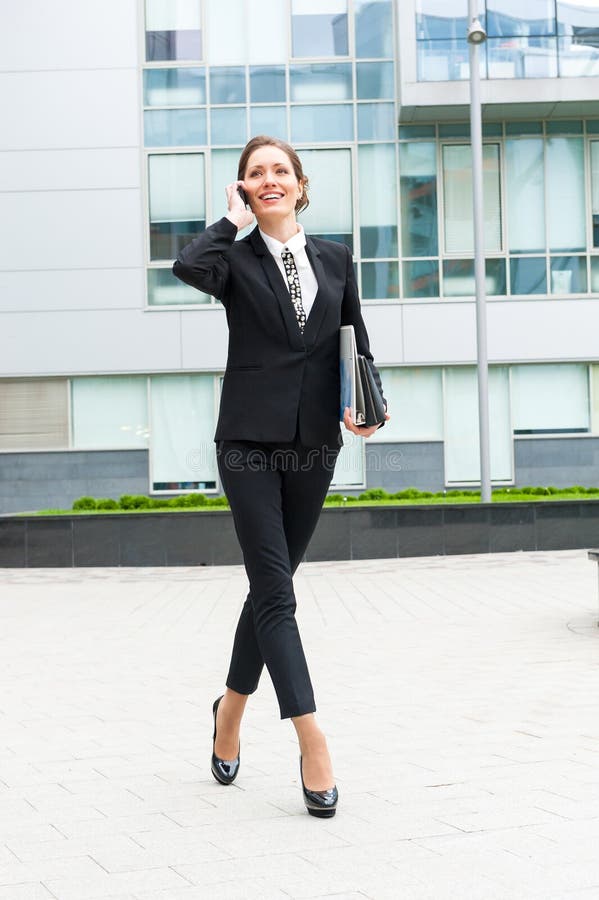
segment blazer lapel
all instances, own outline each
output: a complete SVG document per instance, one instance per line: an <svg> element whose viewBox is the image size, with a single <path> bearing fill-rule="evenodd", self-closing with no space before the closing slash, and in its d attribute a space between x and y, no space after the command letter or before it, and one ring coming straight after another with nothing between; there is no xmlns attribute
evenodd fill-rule
<svg viewBox="0 0 599 900"><path fill-rule="evenodd" d="M299 329L295 312L289 293L279 269L260 235L258 227L256 227L249 236L254 251L259 258L271 287L278 300L290 344L294 349L303 350L305 345L303 336Z"/></svg>
<svg viewBox="0 0 599 900"><path fill-rule="evenodd" d="M319 330L326 312L326 304L325 291L327 280L325 271L320 258L320 253L310 237L306 236L306 252L316 278L318 285L318 290L312 307L305 326L303 338L306 344L314 344L317 338Z"/></svg>

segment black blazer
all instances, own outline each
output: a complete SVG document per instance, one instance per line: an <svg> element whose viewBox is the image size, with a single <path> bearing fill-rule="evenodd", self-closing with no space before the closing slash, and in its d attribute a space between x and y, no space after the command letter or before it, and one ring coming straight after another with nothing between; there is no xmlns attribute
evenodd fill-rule
<svg viewBox="0 0 599 900"><path fill-rule="evenodd" d="M339 447L339 413L340 391L339 358L339 329L342 324L354 325L358 351L372 361L366 329L362 318L351 253L343 243L307 237L306 251L318 283L318 291L302 335L288 290L280 271L256 228L244 239L236 241L237 227L225 217L209 227L182 250L173 266L173 272L182 281L219 299L225 307L229 329L228 359L225 373L215 440L239 440L276 443L293 442L298 428L301 442L308 447ZM373 370L380 385L378 372Z"/></svg>

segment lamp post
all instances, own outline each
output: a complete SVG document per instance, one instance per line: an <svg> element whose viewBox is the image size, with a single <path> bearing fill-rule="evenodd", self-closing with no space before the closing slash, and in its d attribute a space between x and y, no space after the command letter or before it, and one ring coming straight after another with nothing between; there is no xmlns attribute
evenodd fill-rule
<svg viewBox="0 0 599 900"><path fill-rule="evenodd" d="M486 41L487 35L477 16L477 0L468 0L469 14L469 24L467 35L469 46L470 90L470 120L472 163L474 245L474 264L476 307L478 395L481 491L481 502L491 502L488 369L486 308L486 284L484 245L483 179L482 121L480 91L479 46Z"/></svg>

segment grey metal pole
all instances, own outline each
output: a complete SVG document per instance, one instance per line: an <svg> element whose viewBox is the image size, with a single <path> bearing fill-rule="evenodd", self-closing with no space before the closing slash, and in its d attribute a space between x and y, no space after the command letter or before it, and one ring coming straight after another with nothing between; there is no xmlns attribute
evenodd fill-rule
<svg viewBox="0 0 599 900"><path fill-rule="evenodd" d="M468 32L470 71L470 118L472 163L474 246L474 262L476 309L478 395L481 489L481 502L491 502L491 497L488 371L486 301L486 286L484 242L483 170L482 119L480 91L479 45L486 40L486 35L477 18L477 0L469 0L469 27Z"/></svg>

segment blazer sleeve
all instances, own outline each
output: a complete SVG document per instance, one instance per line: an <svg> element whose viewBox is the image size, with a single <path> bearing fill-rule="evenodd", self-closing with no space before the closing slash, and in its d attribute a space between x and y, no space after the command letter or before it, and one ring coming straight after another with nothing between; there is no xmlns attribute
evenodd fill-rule
<svg viewBox="0 0 599 900"><path fill-rule="evenodd" d="M374 362L374 358L370 348L367 330L362 315L357 284L355 276L352 255L349 249L345 246L347 254L347 264L346 281L341 313L341 325L354 325L357 352L365 357L368 361L374 377L387 408L387 402L383 394L383 388L379 372ZM383 427L383 423L378 427Z"/></svg>
<svg viewBox="0 0 599 900"><path fill-rule="evenodd" d="M230 275L230 265L228 254L237 234L238 229L230 220L225 217L210 226L182 249L173 265L172 271L176 277L195 288L211 295L225 303Z"/></svg>

